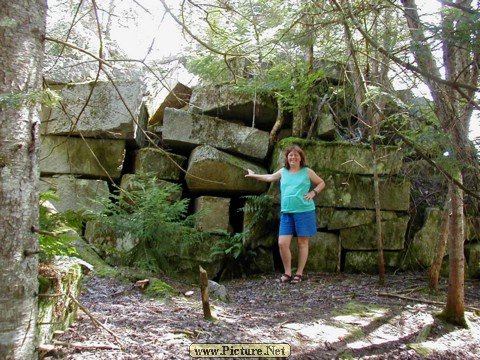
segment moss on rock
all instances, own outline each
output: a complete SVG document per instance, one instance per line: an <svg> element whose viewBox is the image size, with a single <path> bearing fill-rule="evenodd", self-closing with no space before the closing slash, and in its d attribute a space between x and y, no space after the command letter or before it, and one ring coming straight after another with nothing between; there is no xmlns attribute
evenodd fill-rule
<svg viewBox="0 0 480 360"><path fill-rule="evenodd" d="M152 298L158 298L162 299L169 298L173 296L177 295L177 291L173 287L159 279L155 278L151 278L148 286L145 291L145 296Z"/></svg>

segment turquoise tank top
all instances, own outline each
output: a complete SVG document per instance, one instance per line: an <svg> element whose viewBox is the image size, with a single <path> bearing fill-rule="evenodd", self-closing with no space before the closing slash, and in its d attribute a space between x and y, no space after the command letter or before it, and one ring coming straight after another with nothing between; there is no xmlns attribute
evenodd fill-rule
<svg viewBox="0 0 480 360"><path fill-rule="evenodd" d="M281 203L281 212L288 213L292 213L305 212L315 210L315 204L313 200L305 200L304 195L310 191L311 182L307 172L307 167L303 167L299 172L293 174L289 172L287 168L282 168L282 175L280 181Z"/></svg>

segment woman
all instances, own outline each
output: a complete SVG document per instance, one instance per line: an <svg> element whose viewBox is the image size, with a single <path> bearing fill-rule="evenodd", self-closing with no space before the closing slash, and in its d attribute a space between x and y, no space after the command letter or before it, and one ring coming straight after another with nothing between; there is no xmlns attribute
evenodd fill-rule
<svg viewBox="0 0 480 360"><path fill-rule="evenodd" d="M278 281L283 283L287 282L296 283L301 282L304 268L308 257L308 238L317 234L316 221L315 206L313 198L321 192L325 187L325 182L312 169L307 166L304 151L297 145L292 145L286 150L284 160L284 167L272 174L256 174L249 168L246 177L250 177L260 181L271 182L280 180L281 204L281 212L278 242L282 261L284 268L284 273ZM290 243L295 234L298 240L298 265L296 273L292 276ZM312 182L315 185L311 191Z"/></svg>

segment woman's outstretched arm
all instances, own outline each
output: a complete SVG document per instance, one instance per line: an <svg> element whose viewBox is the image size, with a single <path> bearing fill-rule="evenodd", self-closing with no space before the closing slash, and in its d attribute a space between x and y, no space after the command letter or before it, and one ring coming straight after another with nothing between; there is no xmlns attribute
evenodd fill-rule
<svg viewBox="0 0 480 360"><path fill-rule="evenodd" d="M244 177L249 177L260 181L269 182L273 182L278 180L282 177L281 176L282 169L280 169L274 173L272 174L256 174L253 170L249 169L247 169L248 173Z"/></svg>

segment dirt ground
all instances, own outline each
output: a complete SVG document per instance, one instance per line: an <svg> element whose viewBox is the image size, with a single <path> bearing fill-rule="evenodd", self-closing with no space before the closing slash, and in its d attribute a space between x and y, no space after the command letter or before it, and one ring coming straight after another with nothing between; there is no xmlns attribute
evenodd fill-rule
<svg viewBox="0 0 480 360"><path fill-rule="evenodd" d="M445 279L441 283L439 295L434 296L425 291L426 282L424 274L408 274L386 275L386 286L378 286L378 277L369 275L335 274L315 274L311 273L299 284L276 284L275 280L279 274L225 282L231 299L228 303L210 299L216 321L204 320L199 288L170 281L178 293L169 299L149 299L136 287L110 279L92 277L85 279L81 302L90 316L80 309L74 325L54 340L55 350L46 355L44 359L192 359L188 350L200 344L220 344L225 357L234 353L229 344L271 344L270 355L277 351L279 357L289 353L288 359L480 359L480 318L474 313L480 302L480 281L466 281L465 296L469 330L446 324L434 316L443 308L447 286Z"/></svg>

